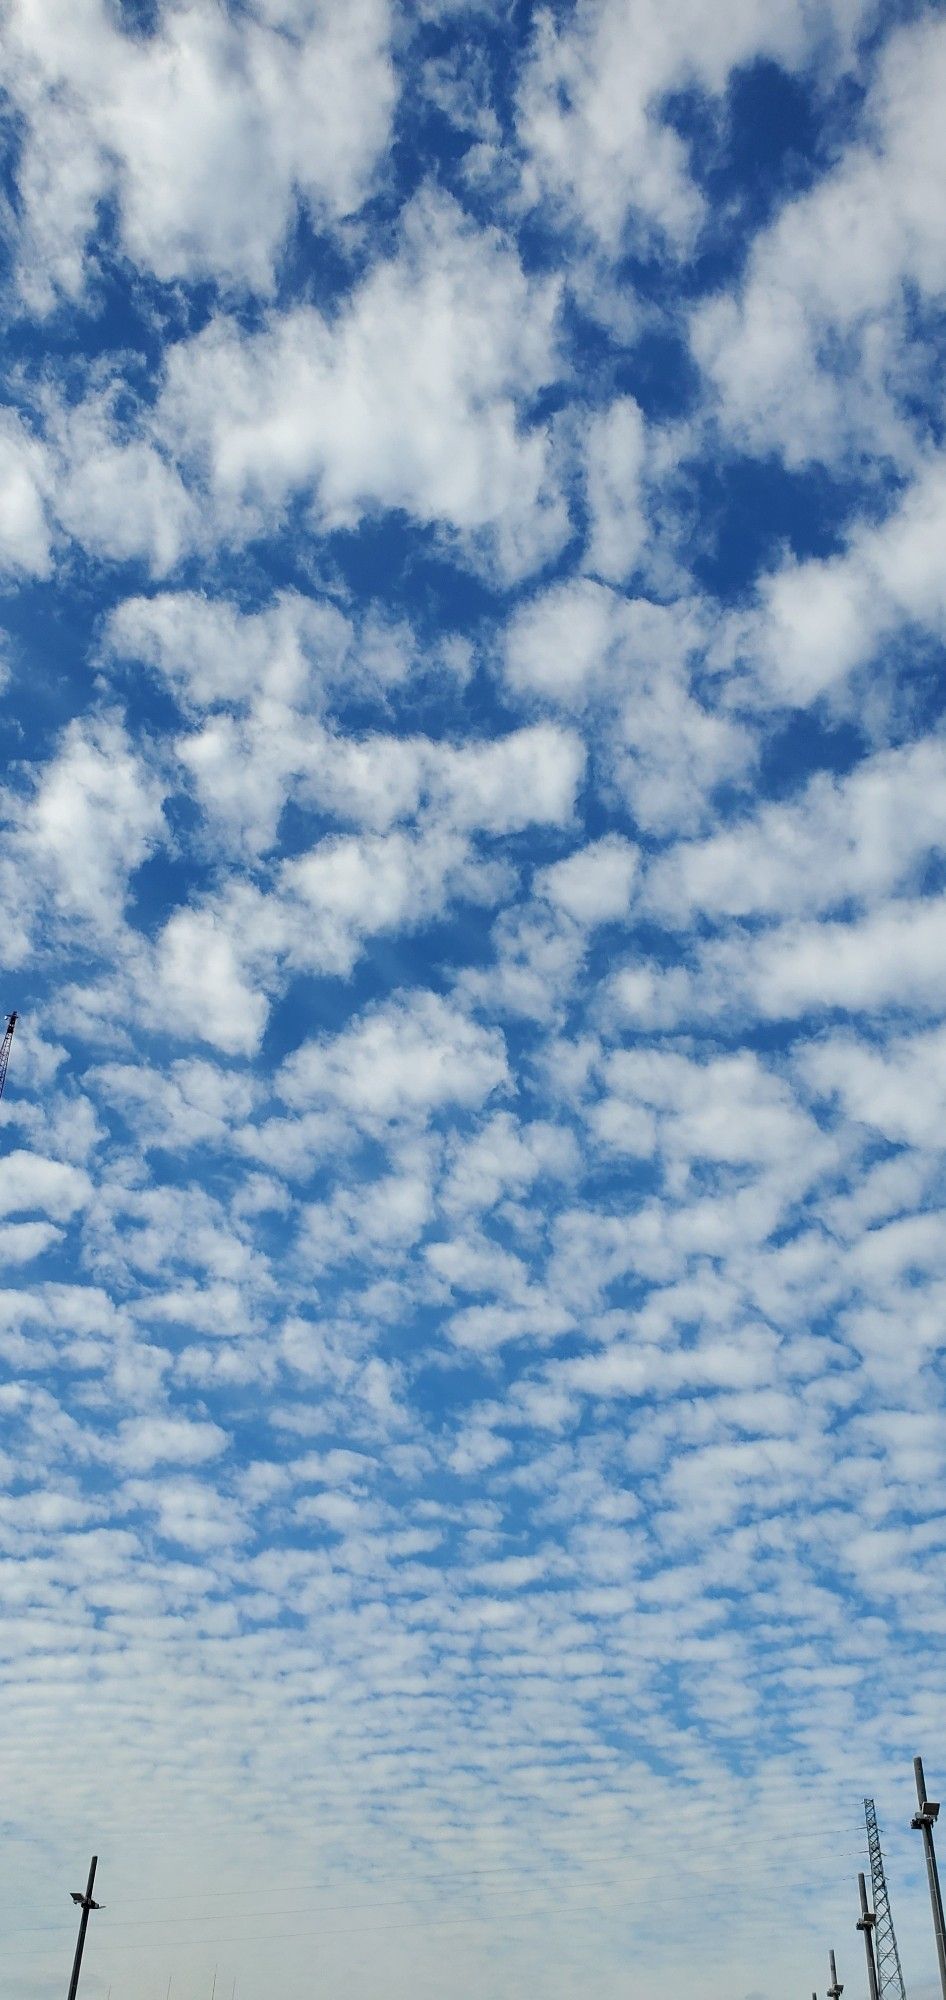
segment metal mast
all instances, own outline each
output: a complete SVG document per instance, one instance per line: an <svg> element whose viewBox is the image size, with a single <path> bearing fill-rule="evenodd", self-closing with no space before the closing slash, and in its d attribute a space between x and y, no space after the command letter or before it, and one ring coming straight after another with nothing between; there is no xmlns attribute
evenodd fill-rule
<svg viewBox="0 0 946 2000"><path fill-rule="evenodd" d="M918 1755L913 1759L918 1802L918 1810L911 1820L912 1829L921 1831L923 1835L942 1993L946 2000L946 1923L936 1862L932 1829L940 1810L939 1803L928 1800L922 1761Z"/></svg>
<svg viewBox="0 0 946 2000"><path fill-rule="evenodd" d="M869 1992L869 2000L879 2000L879 1989L872 1934L876 1921L874 1912L869 1908L864 1873L858 1873L858 1882L861 1914L856 1924L856 1929L864 1934L866 1954Z"/></svg>
<svg viewBox="0 0 946 2000"><path fill-rule="evenodd" d="M7 1071L13 1036L18 1016L15 1011L8 1015L6 1029L0 1048L0 1097L2 1097Z"/></svg>
<svg viewBox="0 0 946 2000"><path fill-rule="evenodd" d="M884 1865L874 1800L866 1797L864 1802L875 1921L874 1938L879 2000L907 2000L887 1889Z"/></svg>
<svg viewBox="0 0 946 2000"><path fill-rule="evenodd" d="M81 1891L71 1892L72 1900L80 1909L81 1913L77 1943L67 2000L76 2000L87 1928L90 1913L103 1907L94 1900L92 1893L97 1865L97 1856L93 1855L85 1895Z"/></svg>

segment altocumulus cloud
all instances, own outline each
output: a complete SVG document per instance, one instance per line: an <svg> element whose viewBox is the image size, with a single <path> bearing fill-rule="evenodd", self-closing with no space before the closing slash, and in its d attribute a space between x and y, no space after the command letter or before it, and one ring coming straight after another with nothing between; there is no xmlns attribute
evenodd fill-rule
<svg viewBox="0 0 946 2000"><path fill-rule="evenodd" d="M51 1991L72 1946L64 1893L97 1849L103 1890L83 1978L90 2000L222 1987L250 2000L334 1990L398 2000L466 1996L757 1992L788 2000L851 1933L854 1827L863 1791L881 1800L909 1984L921 1990L926 1916L906 1823L910 1755L941 1740L946 1538L936 1500L946 1466L944 1175L946 979L942 367L945 21L933 5L591 0L553 9L404 0L8 0L5 23L3 302L8 336L0 426L5 1007L21 1011L0 1119L3 1751L10 1977L23 2000Z"/></svg>

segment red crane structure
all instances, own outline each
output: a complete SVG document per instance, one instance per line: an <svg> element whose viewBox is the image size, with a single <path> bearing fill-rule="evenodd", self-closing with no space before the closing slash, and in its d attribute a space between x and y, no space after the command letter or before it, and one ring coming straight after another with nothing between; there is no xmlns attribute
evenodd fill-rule
<svg viewBox="0 0 946 2000"><path fill-rule="evenodd" d="M2 1097L7 1071L13 1036L18 1016L15 1011L8 1014L6 1029L0 1048L0 1097Z"/></svg>

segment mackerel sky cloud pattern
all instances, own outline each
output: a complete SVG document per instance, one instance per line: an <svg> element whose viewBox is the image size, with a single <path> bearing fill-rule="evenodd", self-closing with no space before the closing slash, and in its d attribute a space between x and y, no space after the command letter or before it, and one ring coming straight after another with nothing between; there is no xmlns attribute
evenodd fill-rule
<svg viewBox="0 0 946 2000"><path fill-rule="evenodd" d="M3 29L3 406L0 410L3 1007L20 1014L0 1120L4 1950L19 2000L41 2000L69 1970L71 1886L100 1853L86 2000L237 1989L243 2000L334 1994L463 2000L686 1995L788 2000L853 1953L861 1795L878 1798L909 1991L932 2000L924 1889L908 1827L913 1753L946 1783L941 1646L946 1627L946 1187L946 737L942 332L946 282L946 18L922 0L581 1L544 7L497 0L7 0Z"/></svg>

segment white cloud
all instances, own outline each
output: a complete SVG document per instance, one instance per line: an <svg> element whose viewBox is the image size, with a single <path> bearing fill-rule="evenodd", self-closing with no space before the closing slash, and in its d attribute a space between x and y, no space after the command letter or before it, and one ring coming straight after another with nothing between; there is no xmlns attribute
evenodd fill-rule
<svg viewBox="0 0 946 2000"><path fill-rule="evenodd" d="M179 1416L149 1416L130 1420L121 1426L117 1444L118 1457L122 1465L132 1472L150 1471L158 1463L198 1465L218 1456L227 1444L226 1434L216 1423Z"/></svg>
<svg viewBox="0 0 946 2000"><path fill-rule="evenodd" d="M455 1141L448 1175L442 1192L446 1208L465 1211L489 1209L503 1198L523 1196L542 1176L568 1180L578 1171L579 1157L572 1131L541 1119L522 1124L505 1111L492 1115L471 1138Z"/></svg>
<svg viewBox="0 0 946 2000"><path fill-rule="evenodd" d="M525 1302L493 1302L468 1306L451 1317L447 1330L456 1347L488 1355L509 1344L523 1341L544 1345L574 1331L574 1319L568 1310L538 1287L530 1287Z"/></svg>
<svg viewBox="0 0 946 2000"><path fill-rule="evenodd" d="M305 1273L325 1272L356 1259L369 1266L376 1264L387 1274L417 1245L433 1217L432 1158L427 1148L414 1142L396 1148L391 1172L381 1172L371 1184L339 1185L328 1201L307 1203L303 1211L298 1248ZM418 1102L416 1093L392 1103L346 1106L368 1129L393 1116L424 1116L430 1103ZM307 1349L294 1339L288 1349L291 1364L319 1374L324 1366L320 1344L316 1348L318 1365L300 1357ZM350 1355L345 1364L346 1380L354 1373ZM440 1102L450 1100L449 1084Z"/></svg>
<svg viewBox="0 0 946 2000"><path fill-rule="evenodd" d="M117 1104L142 1143L173 1145L175 1150L200 1144L225 1142L232 1127L242 1127L254 1108L254 1092L251 1079L206 1060L191 1058L173 1061L166 1069L159 1070L144 1064L105 1064L96 1071L94 1082L109 1103Z"/></svg>
<svg viewBox="0 0 946 2000"><path fill-rule="evenodd" d="M13 1266L32 1261L54 1247L61 1240L62 1232L54 1224L35 1222L5 1222L3 1237L3 1260Z"/></svg>
<svg viewBox="0 0 946 2000"><path fill-rule="evenodd" d="M940 897L889 904L858 922L812 922L787 925L731 954L725 945L709 956L719 966L744 964L743 980L750 1000L767 1018L795 1018L811 1010L838 1008L848 1010L918 1009L923 1012L939 1010L946 967L946 907Z"/></svg>
<svg viewBox="0 0 946 2000"><path fill-rule="evenodd" d="M548 723L460 743L381 731L360 734L334 726L324 712L353 690L377 695L376 655L383 628L369 614L355 627L329 602L288 591L263 611L243 615L232 605L182 592L125 600L109 618L105 651L110 662L142 661L169 683L187 713L211 711L197 728L179 738L175 748L218 840L223 836L237 853L260 854L275 844L282 809L289 797L320 805L337 817L383 830L405 819L435 820L447 830L474 829L497 835L543 823L561 824L571 817L584 765L584 748L574 731ZM396 635L407 651L406 672L410 670L414 648L409 632Z"/></svg>
<svg viewBox="0 0 946 2000"><path fill-rule="evenodd" d="M493 1240L480 1233L465 1236L441 1239L427 1246L424 1254L428 1267L448 1291L479 1295L494 1292L513 1298L521 1297L527 1289L527 1271L523 1260L512 1253L501 1250Z"/></svg>
<svg viewBox="0 0 946 2000"><path fill-rule="evenodd" d="M551 10L538 14L533 51L519 93L519 133L526 155L524 190L527 201L550 196L615 253L627 230L664 232L679 249L691 242L705 214L704 200L690 175L686 144L662 115L668 94L694 87L720 97L732 71L765 56L797 69L821 55L843 60L867 7L836 0L814 16L797 0L762 6L758 0L728 0L708 17L699 0L686 0L669 11L649 0L583 0L558 23Z"/></svg>
<svg viewBox="0 0 946 2000"><path fill-rule="evenodd" d="M614 594L595 582L586 579L577 584L561 583L542 593L515 614L506 639L506 670L515 690L538 693L563 702L581 704L589 692L608 678L615 641L615 624L620 617L629 643L637 639L637 651L660 649L662 659L679 656L682 648L672 613L639 600L630 600L622 613Z"/></svg>
<svg viewBox="0 0 946 2000"><path fill-rule="evenodd" d="M249 1054L258 1045L269 1009L265 997L251 984L241 965L239 935L231 933L219 914L211 909L181 908L168 920L157 941L154 963L156 989L151 996L151 1014L174 1032L210 1042L229 1053ZM142 977L150 986L150 969L142 968Z"/></svg>
<svg viewBox="0 0 946 2000"><path fill-rule="evenodd" d="M492 928L493 962L484 970L473 968L459 974L457 990L480 1008L488 1007L544 1023L557 1018L573 993L587 954L588 931L551 904L538 900L530 904L515 904L503 911Z"/></svg>
<svg viewBox="0 0 946 2000"><path fill-rule="evenodd" d="M946 465L940 455L921 466L897 508L878 527L855 526L842 555L785 564L760 584L761 608L758 641L763 684L777 700L802 706L837 690L854 669L875 657L900 627L914 625L943 638L946 634L946 595L940 558L946 529Z"/></svg>
<svg viewBox="0 0 946 2000"><path fill-rule="evenodd" d="M125 33L103 0L63 6L62 0L15 1L7 25L7 87L25 127L17 175L22 208L21 287L32 308L48 307L58 290L77 295L84 287L97 208L111 196L117 203L121 247L138 267L166 281L207 276L268 291L298 203L332 222L362 205L388 134L396 87L388 47L390 17L386 0L355 0L342 11L314 0L283 6L260 0L235 17L202 0L180 0L161 9L153 35Z"/></svg>
<svg viewBox="0 0 946 2000"><path fill-rule="evenodd" d="M677 1027L687 1023L739 1020L794 1021L832 1011L936 1017L946 965L946 919L940 895L884 901L860 917L787 920L764 929L731 927L710 938L683 965L666 967L645 957L616 973L608 987L608 1001L616 1022L630 1021L642 1029Z"/></svg>
<svg viewBox="0 0 946 2000"><path fill-rule="evenodd" d="M54 513L61 530L91 555L122 562L142 557L157 576L168 572L200 535L199 514L175 467L149 442L133 435L115 416L115 395L102 395L70 409L52 408L47 425L50 447L56 451L57 475L53 490Z"/></svg>
<svg viewBox="0 0 946 2000"><path fill-rule="evenodd" d="M723 296L697 309L693 323L693 350L719 393L723 423L738 443L760 453L775 447L791 465L836 458L859 448L910 458L910 425L896 394L900 372L907 390L910 376L906 298L910 289L932 303L942 295L946 253L946 157L941 107L946 80L946 28L933 13L891 34L864 107L862 133L811 191L789 203L753 246L740 298Z"/></svg>
<svg viewBox="0 0 946 2000"><path fill-rule="evenodd" d="M623 1026L630 1022L640 1029L652 1031L672 1027L700 1011L694 975L687 966L667 966L643 956L614 972L606 988L606 1007Z"/></svg>
<svg viewBox="0 0 946 2000"><path fill-rule="evenodd" d="M231 1054L251 1054L260 1041L272 997L296 971L315 971L345 978L353 969L369 937L424 928L458 900L493 904L508 886L509 872L503 863L478 859L469 839L440 828L435 820L427 830L328 837L307 853L281 861L270 884L260 887L237 870L225 877L220 889L198 902L178 906L163 924L153 944L136 933L125 933L116 967L101 979L69 987L58 996L57 1016L98 1036L113 1036L117 1022L131 1019L186 1039L196 1038Z"/></svg>
<svg viewBox="0 0 946 2000"><path fill-rule="evenodd" d="M230 706L261 697L279 703L318 701L324 681L332 682L347 661L353 635L349 622L332 603L285 590L265 610L244 615L228 600L195 592L167 592L124 599L109 616L106 629L107 653L112 660L138 661L160 673L188 711Z"/></svg>
<svg viewBox="0 0 946 2000"><path fill-rule="evenodd" d="M632 397L622 397L589 421L584 440L586 491L590 530L585 560L588 571L606 581L620 582L635 568L650 531L645 499L641 489L646 457L646 431L641 409Z"/></svg>
<svg viewBox="0 0 946 2000"><path fill-rule="evenodd" d="M555 376L556 282L527 277L512 246L499 232L476 229L447 198L426 191L405 212L395 256L374 266L334 321L310 307L296 306L249 335L224 317L169 352L156 433L207 484L217 533L240 540L277 521L292 495L307 497L319 528L351 526L378 507L405 511L460 538L467 552L489 554L508 578L526 572L559 549L567 531L566 511L553 485L548 437L541 426L523 427L517 404Z"/></svg>
<svg viewBox="0 0 946 2000"><path fill-rule="evenodd" d="M217 715L176 745L216 837L255 855L275 845L281 810L289 797L322 807L336 817L386 833L374 841L375 866L385 875L410 845L387 831L398 821L418 820L421 828L415 846L416 892L438 851L445 869L456 870L465 852L462 835L478 830L497 836L539 824L565 824L572 816L585 753L575 733L541 723L482 743L454 744L374 732L360 737L325 727L297 711L265 698L245 722ZM336 903L346 901L344 855L369 854L372 842L342 846ZM324 870L317 855L290 879L311 885ZM373 900L384 891L379 879L353 918L368 917ZM415 893L405 884L409 901Z"/></svg>
<svg viewBox="0 0 946 2000"><path fill-rule="evenodd" d="M514 615L506 634L506 672L511 687L520 695L541 697L567 708L605 712L601 752L605 773L643 827L662 831L700 822L708 795L718 783L741 776L754 755L751 737L740 723L699 696L691 669L710 638L704 614L694 601L663 605L644 598L629 598L587 578L554 585L523 605Z"/></svg>
<svg viewBox="0 0 946 2000"><path fill-rule="evenodd" d="M941 1149L946 1131L946 1032L938 1027L932 1031L888 1040L882 1047L869 1041L835 1037L808 1047L800 1058L804 1072L819 1093L839 1095L847 1115L883 1133L892 1143Z"/></svg>
<svg viewBox="0 0 946 2000"><path fill-rule="evenodd" d="M52 475L44 447L28 432L19 416L13 411L3 409L0 413L0 573L47 576L51 568L51 541L46 502Z"/></svg>
<svg viewBox="0 0 946 2000"><path fill-rule="evenodd" d="M443 813L449 824L479 828L498 834L520 830L530 825L561 824L570 820L575 806L576 791L584 770L585 754L580 738L572 732L547 723L493 737L487 744L469 743L456 749L426 747L424 777L432 809Z"/></svg>
<svg viewBox="0 0 946 2000"><path fill-rule="evenodd" d="M498 1007L538 1022L547 1022L562 1011L575 989L585 963L591 932L597 925L629 920L632 891L638 868L638 848L622 836L608 835L535 873L532 901L515 903L502 912L493 927L494 962L486 971L471 969L460 974L456 987L478 1006Z"/></svg>
<svg viewBox="0 0 946 2000"><path fill-rule="evenodd" d="M88 1175L81 1169L65 1162L14 1149L0 1160L0 1211L3 1215L18 1214L37 1209L60 1221L66 1221L89 1201L92 1189Z"/></svg>
<svg viewBox="0 0 946 2000"><path fill-rule="evenodd" d="M182 1473L176 1477L167 1476L148 1479L128 1479L124 1490L130 1503L154 1516L157 1532L163 1539L191 1551L197 1556L206 1556L229 1549L245 1538L246 1530L237 1507L208 1482Z"/></svg>
<svg viewBox="0 0 946 2000"><path fill-rule="evenodd" d="M535 890L579 923L588 925L627 918L638 865L638 850L621 835L608 835L540 872L535 881Z"/></svg>
<svg viewBox="0 0 946 2000"><path fill-rule="evenodd" d="M491 903L506 876L477 861L467 839L436 827L416 834L395 830L385 835L339 836L325 840L305 856L285 862L281 872L283 898L259 905L259 920L264 939L268 925L283 926L277 947L285 950L294 964L344 973L352 969L366 937L393 931L415 929L443 913L454 898ZM248 903L245 914L250 920L254 912Z"/></svg>
<svg viewBox="0 0 946 2000"><path fill-rule="evenodd" d="M685 1161L751 1162L761 1165L805 1159L807 1170L813 1173L822 1153L821 1135L788 1086L747 1051L698 1063L678 1053L642 1049L614 1052L601 1065L606 1095L591 1115L598 1134L620 1149L647 1155L657 1144L670 1157ZM627 1138L619 1123L612 1131L600 1113L614 1110L634 1122Z"/></svg>
<svg viewBox="0 0 946 2000"><path fill-rule="evenodd" d="M929 856L946 848L946 743L933 736L861 761L843 778L820 773L810 779L798 797L764 806L750 819L730 824L699 842L680 842L655 859L647 875L644 905L664 920L683 927L700 911L715 918L800 915L839 908L852 897L872 904L904 886L913 886Z"/></svg>
<svg viewBox="0 0 946 2000"><path fill-rule="evenodd" d="M55 756L39 770L34 794L20 809L22 851L37 875L36 890L47 893L64 915L88 918L106 933L113 930L120 919L130 877L165 836L162 782L136 750L122 722L107 716L68 724Z"/></svg>
<svg viewBox="0 0 946 2000"><path fill-rule="evenodd" d="M336 1037L309 1042L284 1064L278 1088L290 1103L298 1106L326 1099L337 1103L356 1119L370 1123L405 1117L423 1118L447 1106L476 1106L507 1083L508 1073L503 1037L498 1030L480 1027L459 1010L429 991L407 994L361 1017L352 1027Z"/></svg>

